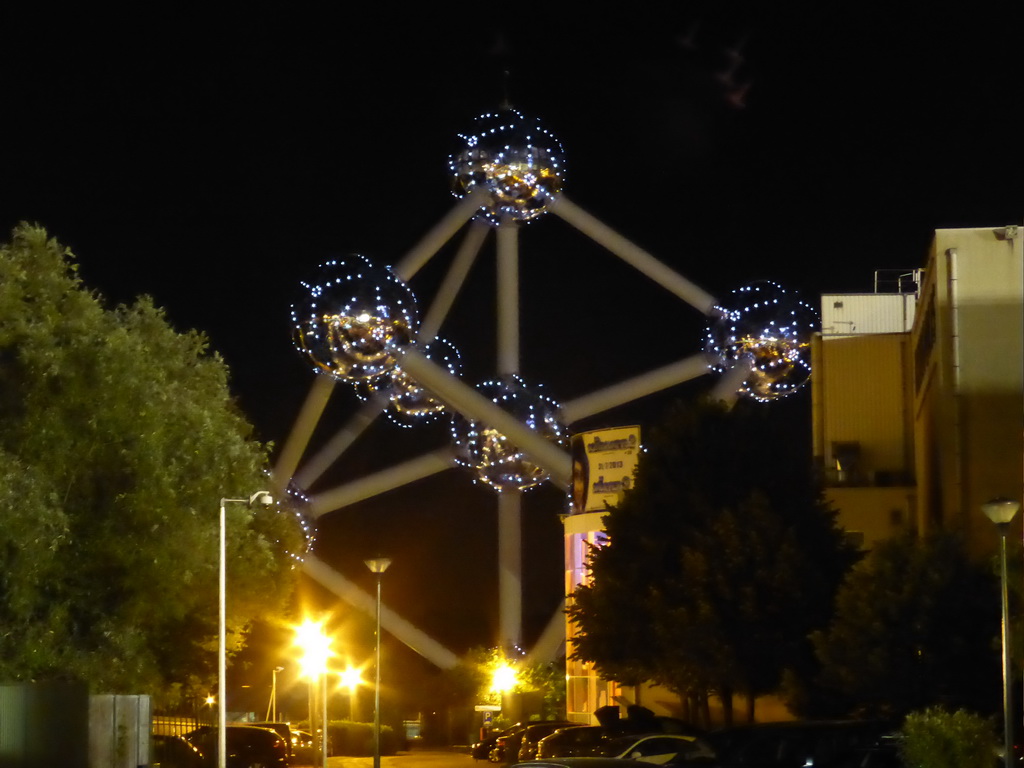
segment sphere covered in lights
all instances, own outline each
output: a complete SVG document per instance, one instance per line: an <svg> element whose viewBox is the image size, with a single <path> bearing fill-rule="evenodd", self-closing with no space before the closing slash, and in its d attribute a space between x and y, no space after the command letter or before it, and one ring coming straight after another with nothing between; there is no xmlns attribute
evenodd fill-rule
<svg viewBox="0 0 1024 768"><path fill-rule="evenodd" d="M387 413L390 420L399 426L408 427L431 422L447 410L445 404L419 385L399 364L385 374L355 383L356 392L361 399L368 399L376 392L388 398L389 406ZM424 350L425 357L444 367L452 376L461 375L461 359L457 349L446 339L436 338Z"/></svg>
<svg viewBox="0 0 1024 768"><path fill-rule="evenodd" d="M540 484L548 479L547 472L531 461L504 435L487 425L456 414L452 421L452 431L457 463L474 471L480 481L499 491L524 490ZM476 389L526 426L559 445L565 445L566 429L562 423L560 406L554 401L527 387L519 376L512 376L484 382Z"/></svg>
<svg viewBox="0 0 1024 768"><path fill-rule="evenodd" d="M713 368L720 372L737 365L749 366L749 373L740 388L741 393L759 401L769 401L791 394L801 388L811 375L809 340L819 324L817 313L793 292L788 292L772 281L760 281L733 291L725 305L715 306L716 316L707 328L706 350L714 359Z"/></svg>
<svg viewBox="0 0 1024 768"><path fill-rule="evenodd" d="M309 498L301 488L290 482L287 487L284 498L278 502L279 511L293 515L298 523L302 537L298 551L287 551L287 556L297 562L302 562L305 555L311 551L315 542L317 532L316 523L316 517L312 510L312 505Z"/></svg>
<svg viewBox="0 0 1024 768"><path fill-rule="evenodd" d="M347 380L360 380L379 376L392 368L402 347L411 341L418 321L414 297L410 290L389 268L376 266L363 255L350 255L320 264L313 279L301 282L300 296L291 307L294 344L316 371Z"/></svg>
<svg viewBox="0 0 1024 768"><path fill-rule="evenodd" d="M454 193L461 198L478 188L487 189L490 202L481 210L488 221L497 224L504 215L518 222L529 221L541 215L546 209L547 196L561 191L563 176L563 149L557 138L541 126L535 118L528 118L513 108L478 116L469 131L459 134L462 146L448 158Z"/></svg>

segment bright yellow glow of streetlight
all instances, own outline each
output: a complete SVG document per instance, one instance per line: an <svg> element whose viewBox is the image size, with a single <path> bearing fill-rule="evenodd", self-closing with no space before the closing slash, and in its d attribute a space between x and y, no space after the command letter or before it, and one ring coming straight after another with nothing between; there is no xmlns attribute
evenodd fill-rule
<svg viewBox="0 0 1024 768"><path fill-rule="evenodd" d="M515 669L507 663L502 663L493 670L491 681L491 692L506 693L514 689L518 683Z"/></svg>
<svg viewBox="0 0 1024 768"><path fill-rule="evenodd" d="M332 641L324 632L324 624L307 618L299 625L295 626L295 639L294 644L302 649L303 655L299 660L301 670L300 674L310 680L314 680L327 671L327 662L334 654L330 647Z"/></svg>
<svg viewBox="0 0 1024 768"><path fill-rule="evenodd" d="M340 680L342 686L348 688L351 692L364 683L361 677L362 670L354 667L348 667L341 673Z"/></svg>

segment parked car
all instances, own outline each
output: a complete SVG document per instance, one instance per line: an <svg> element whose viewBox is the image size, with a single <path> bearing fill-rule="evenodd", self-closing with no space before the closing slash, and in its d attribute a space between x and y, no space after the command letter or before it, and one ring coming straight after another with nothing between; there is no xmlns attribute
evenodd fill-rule
<svg viewBox="0 0 1024 768"><path fill-rule="evenodd" d="M298 730L291 730L291 761L295 764L304 764L314 762L314 739L312 734L306 731Z"/></svg>
<svg viewBox="0 0 1024 768"><path fill-rule="evenodd" d="M471 746L471 754L474 759L481 760L489 760L491 752L494 748L498 738L508 733L514 728L518 727L522 724L518 723L508 728L494 731L482 736L480 740Z"/></svg>
<svg viewBox="0 0 1024 768"><path fill-rule="evenodd" d="M152 764L153 768L207 768L208 762L197 748L184 738L177 735L151 734Z"/></svg>
<svg viewBox="0 0 1024 768"><path fill-rule="evenodd" d="M288 764L288 748L280 734L274 730L255 726L237 725L227 725L226 730L227 753L226 762L227 768L286 768ZM214 726L202 726L184 735L185 739L199 751L207 761L206 765L216 765L216 759L218 740L218 728Z"/></svg>
<svg viewBox="0 0 1024 768"><path fill-rule="evenodd" d="M267 721L263 722L255 722L251 725L263 728L268 728L274 730L284 739L288 754L289 760L291 760L292 754L292 746L293 742L290 724L286 722L272 722Z"/></svg>
<svg viewBox="0 0 1024 768"><path fill-rule="evenodd" d="M831 767L845 766L852 755L876 743L881 735L891 731L891 724L878 721L851 721L800 721L759 724L722 729L708 734L706 740L714 750L720 765L726 768L733 766L757 766L761 768L787 768L793 765L801 766L808 765Z"/></svg>
<svg viewBox="0 0 1024 768"><path fill-rule="evenodd" d="M590 756L575 757L571 756L524 762L516 764L513 768L637 768L636 761L621 758Z"/></svg>
<svg viewBox="0 0 1024 768"><path fill-rule="evenodd" d="M538 741L537 760L546 760L554 758L596 756L601 754L605 745L606 735L603 726L592 726L576 725L559 729L550 735L543 738Z"/></svg>
<svg viewBox="0 0 1024 768"><path fill-rule="evenodd" d="M575 726L580 724L567 721L543 721L528 724L522 736L518 754L519 762L536 759L539 740L562 728Z"/></svg>
<svg viewBox="0 0 1024 768"><path fill-rule="evenodd" d="M489 760L494 763L514 763L517 759L522 738L528 726L524 724L517 724L496 739L495 744L490 753Z"/></svg>
<svg viewBox="0 0 1024 768"><path fill-rule="evenodd" d="M711 745L697 736L677 734L653 734L637 738L633 736L625 736L607 740L605 756L614 757L649 763L656 765L679 765L691 762L707 762L716 757L715 752Z"/></svg>

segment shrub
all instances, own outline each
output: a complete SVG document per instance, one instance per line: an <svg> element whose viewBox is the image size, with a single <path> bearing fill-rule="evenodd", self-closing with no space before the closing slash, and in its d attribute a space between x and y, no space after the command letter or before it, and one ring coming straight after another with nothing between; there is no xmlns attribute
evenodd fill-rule
<svg viewBox="0 0 1024 768"><path fill-rule="evenodd" d="M362 723L347 721L331 721L328 725L329 741L332 755L355 756L365 756L373 754L373 723ZM399 749L398 735L390 725L381 725L381 755L394 755Z"/></svg>
<svg viewBox="0 0 1024 768"><path fill-rule="evenodd" d="M905 764L914 768L962 768L967 765L985 768L993 764L995 752L995 735L991 724L979 715L961 709L951 713L937 706L926 710L908 714L901 731L901 755Z"/></svg>

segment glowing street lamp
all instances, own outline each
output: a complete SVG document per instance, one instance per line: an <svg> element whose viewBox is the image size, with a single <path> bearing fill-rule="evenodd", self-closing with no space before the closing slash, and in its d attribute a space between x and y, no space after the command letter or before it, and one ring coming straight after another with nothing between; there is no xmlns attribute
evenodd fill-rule
<svg viewBox="0 0 1024 768"><path fill-rule="evenodd" d="M391 560L387 558L375 558L364 561L369 569L376 577L376 622L375 675L374 718L374 755L373 768L380 768L380 696L381 662L381 580L383 574L391 564Z"/></svg>
<svg viewBox="0 0 1024 768"><path fill-rule="evenodd" d="M1005 767L1011 768L1013 760L1011 719L1010 656L1010 633L1008 611L1008 593L1006 539L1008 527L1020 507L1018 502L1007 499L998 499L982 504L982 511L997 527L1000 538L1001 606L1002 614L1002 659Z"/></svg>
<svg viewBox="0 0 1024 768"><path fill-rule="evenodd" d="M341 675L341 685L349 689L349 719L354 721L355 717L354 710L354 699L356 690L363 682L361 676L361 669L349 666L345 670Z"/></svg>
<svg viewBox="0 0 1024 768"><path fill-rule="evenodd" d="M226 746L226 517L225 508L228 503L237 503L246 504L251 508L257 505L266 507L274 503L271 494L266 491L257 491L247 499L225 498L220 499L219 516L219 569L218 580L219 602L218 633L218 749L217 764L218 768L226 768L227 751Z"/></svg>
<svg viewBox="0 0 1024 768"><path fill-rule="evenodd" d="M505 694L513 690L518 683L516 669L506 662L502 662L492 671L491 686L491 691L500 694Z"/></svg>
<svg viewBox="0 0 1024 768"><path fill-rule="evenodd" d="M331 639L324 633L323 622L315 622L307 618L303 623L295 628L296 633L295 644L303 649L303 655L300 659L301 674L310 680L311 694L316 681L320 679L322 691L322 732L321 747L323 768L327 767L328 750L327 685L327 660L335 654L331 649ZM310 724L312 729L314 725L311 711Z"/></svg>

